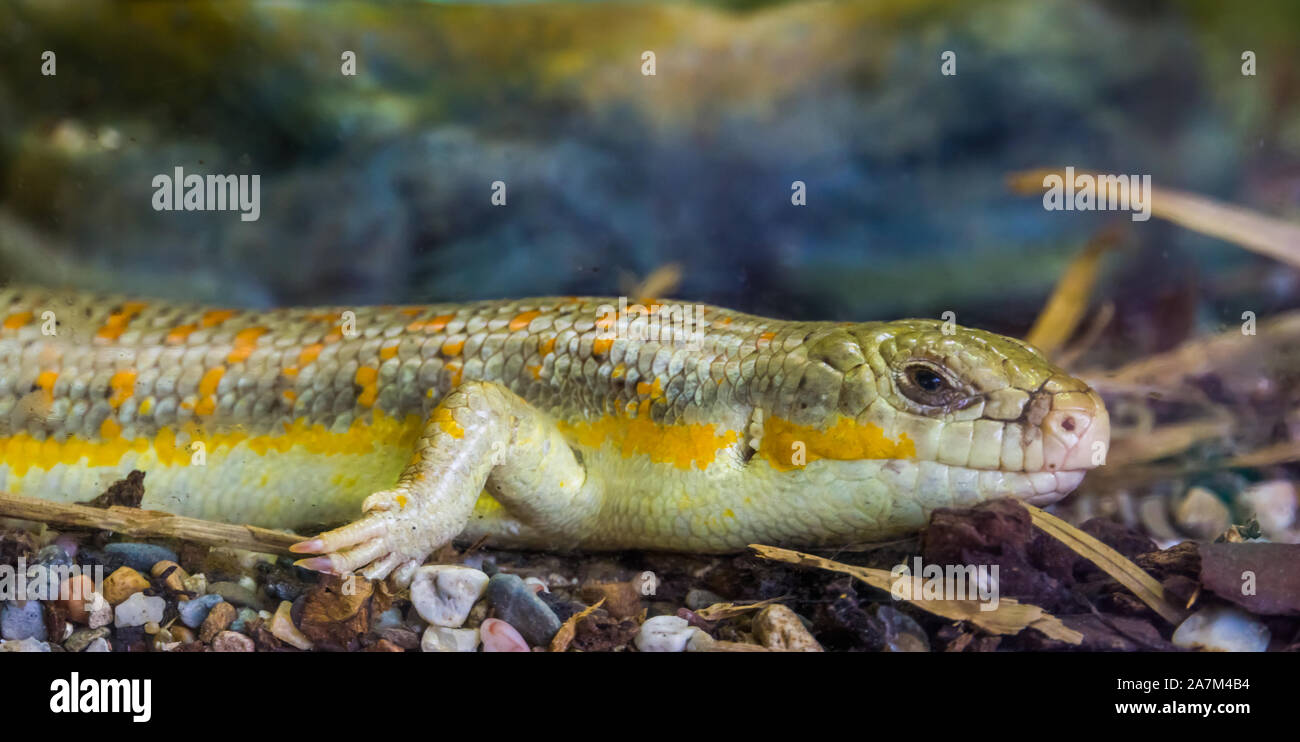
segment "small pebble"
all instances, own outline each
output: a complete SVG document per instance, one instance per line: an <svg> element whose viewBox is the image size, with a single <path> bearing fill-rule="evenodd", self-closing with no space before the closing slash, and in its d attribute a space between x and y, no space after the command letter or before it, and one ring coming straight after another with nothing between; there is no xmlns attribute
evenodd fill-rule
<svg viewBox="0 0 1300 742"><path fill-rule="evenodd" d="M151 621L144 624L144 630L147 635L154 636L160 633L161 627L157 622Z"/></svg>
<svg viewBox="0 0 1300 742"><path fill-rule="evenodd" d="M163 561L178 562L178 557L174 552L164 547L151 544L131 542L110 543L102 549L106 553L120 557L126 565L142 572L149 572L156 563Z"/></svg>
<svg viewBox="0 0 1300 742"><path fill-rule="evenodd" d="M0 641L0 652L52 652L50 645L46 642L30 638L19 640Z"/></svg>
<svg viewBox="0 0 1300 742"><path fill-rule="evenodd" d="M124 566L117 569L104 580L103 587L103 595L110 605L116 606L131 596L151 587L149 580L131 566Z"/></svg>
<svg viewBox="0 0 1300 742"><path fill-rule="evenodd" d="M807 652L822 652L823 648L811 634L797 615L788 606L773 604L762 609L753 620L753 630L756 637L765 646L772 650Z"/></svg>
<svg viewBox="0 0 1300 742"><path fill-rule="evenodd" d="M242 634L231 631L224 631L214 638L211 647L214 652L255 652L255 645L252 639Z"/></svg>
<svg viewBox="0 0 1300 742"><path fill-rule="evenodd" d="M405 623L400 609L396 607L391 607L381 613L374 619L373 630L378 633L391 628L405 628Z"/></svg>
<svg viewBox="0 0 1300 742"><path fill-rule="evenodd" d="M1272 635L1269 629L1252 615L1234 607L1208 607L1200 610L1185 620L1174 632L1172 642L1178 647L1208 651L1239 652L1264 652L1267 648Z"/></svg>
<svg viewBox="0 0 1300 742"><path fill-rule="evenodd" d="M480 638L478 629L462 629L437 626L429 626L423 634L420 645L422 652L472 652L476 651Z"/></svg>
<svg viewBox="0 0 1300 742"><path fill-rule="evenodd" d="M258 612L249 608L240 608L236 618L228 630L244 633L247 629L248 623L259 618Z"/></svg>
<svg viewBox="0 0 1300 742"><path fill-rule="evenodd" d="M884 650L894 652L930 652L930 643L927 633L913 618L889 605L880 604L875 611L875 616L884 626Z"/></svg>
<svg viewBox="0 0 1300 742"><path fill-rule="evenodd" d="M561 626L561 622L552 609L517 575L499 573L489 580L486 594L495 611L495 615L516 629L531 646L547 646Z"/></svg>
<svg viewBox="0 0 1300 742"><path fill-rule="evenodd" d="M39 600L9 601L0 610L0 638L11 640L33 639L44 642L48 637L44 617L44 607Z"/></svg>
<svg viewBox="0 0 1300 742"><path fill-rule="evenodd" d="M1259 522L1262 532L1267 536L1276 539L1286 536L1297 523L1297 512L1300 507L1300 497L1295 484L1285 479L1278 479L1258 483L1248 488L1237 497L1243 510Z"/></svg>
<svg viewBox="0 0 1300 742"><path fill-rule="evenodd" d="M207 593L207 584L206 575L202 573L198 573L184 578L182 580L183 589L187 592L193 593L197 596L201 596Z"/></svg>
<svg viewBox="0 0 1300 742"><path fill-rule="evenodd" d="M112 651L109 641L104 637L99 637L94 640L85 648L84 652L91 653L108 652Z"/></svg>
<svg viewBox="0 0 1300 742"><path fill-rule="evenodd" d="M160 578L163 574L167 575L163 582L170 590L178 592L184 590L184 578L188 576L179 566L176 562L168 560L163 560L154 564L150 572L154 578ZM167 570L172 570L169 574Z"/></svg>
<svg viewBox="0 0 1300 742"><path fill-rule="evenodd" d="M62 605L69 621L80 624L88 623L91 597L94 592L94 582L88 575L81 574L66 578L60 585L58 603Z"/></svg>
<svg viewBox="0 0 1300 742"><path fill-rule="evenodd" d="M169 630L172 636L173 641L184 644L193 642L197 640L195 633L190 628L183 625L176 624L172 624Z"/></svg>
<svg viewBox="0 0 1300 742"><path fill-rule="evenodd" d="M249 607L260 610L266 608L266 601L261 598L255 590L239 583L222 581L212 583L207 586L207 594L214 595L219 595L229 602L240 607Z"/></svg>
<svg viewBox="0 0 1300 742"><path fill-rule="evenodd" d="M183 600L178 603L178 611L182 623L188 627L196 629L200 627L210 611L216 605L223 602L223 598L219 595L209 594L187 601Z"/></svg>
<svg viewBox="0 0 1300 742"><path fill-rule="evenodd" d="M132 627L143 626L150 622L161 623L166 606L166 602L163 598L155 596L147 596L142 593L136 593L115 607L115 617L114 624L118 627Z"/></svg>
<svg viewBox="0 0 1300 742"><path fill-rule="evenodd" d="M209 644L219 633L228 629L235 619L238 611L232 604L223 601L213 606L203 622L199 632L199 640Z"/></svg>
<svg viewBox="0 0 1300 742"><path fill-rule="evenodd" d="M1175 524L1185 532L1204 539L1212 539L1223 533L1232 524L1230 508L1212 491L1203 487L1191 487L1175 509L1174 514Z"/></svg>
<svg viewBox="0 0 1300 742"><path fill-rule="evenodd" d="M81 629L74 631L72 635L63 643L64 648L70 652L79 652L85 650L90 643L100 638L107 638L110 634L110 629L107 627L100 627L95 629Z"/></svg>
<svg viewBox="0 0 1300 742"><path fill-rule="evenodd" d="M506 622L495 618L489 618L484 621L479 631L484 652L530 652L529 645L515 628Z"/></svg>
<svg viewBox="0 0 1300 742"><path fill-rule="evenodd" d="M536 577L528 577L524 579L524 584L530 588L536 593L550 592L546 582Z"/></svg>
<svg viewBox="0 0 1300 742"><path fill-rule="evenodd" d="M71 534L61 534L53 543L60 546L69 556L74 561L80 548L79 542L77 537Z"/></svg>
<svg viewBox="0 0 1300 742"><path fill-rule="evenodd" d="M581 597L592 605L601 600L605 601L602 607L613 617L619 619L635 617L639 616L643 609L642 596L637 582L587 582L580 590Z"/></svg>
<svg viewBox="0 0 1300 742"><path fill-rule="evenodd" d="M640 652L684 652L688 642L699 629L692 627L684 618L664 615L647 619L641 626L635 639L635 644Z"/></svg>
<svg viewBox="0 0 1300 742"><path fill-rule="evenodd" d="M71 566L73 563L73 557L65 547L57 543L53 543L39 549L35 557L35 563L46 567L65 566Z"/></svg>
<svg viewBox="0 0 1300 742"><path fill-rule="evenodd" d="M478 570L457 565L434 565L419 568L416 573L410 587L411 600L418 614L427 622L436 626L456 628L464 624L473 606L485 593L489 580L486 574Z"/></svg>
<svg viewBox="0 0 1300 742"><path fill-rule="evenodd" d="M282 601L270 622L269 629L273 635L288 644L302 650L310 650L313 646L311 640L307 637L293 624L291 616L292 604L287 601Z"/></svg>
<svg viewBox="0 0 1300 742"><path fill-rule="evenodd" d="M93 592L88 603L88 608L89 614L87 620L87 624L89 628L97 628L109 625L113 619L113 607L99 592Z"/></svg>

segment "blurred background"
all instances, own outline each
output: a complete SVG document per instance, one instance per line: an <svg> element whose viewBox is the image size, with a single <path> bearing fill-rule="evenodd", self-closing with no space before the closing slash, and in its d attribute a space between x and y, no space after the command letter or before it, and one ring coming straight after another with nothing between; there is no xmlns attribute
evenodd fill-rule
<svg viewBox="0 0 1300 742"><path fill-rule="evenodd" d="M0 4L0 278L253 307L287 303L397 303L556 294L621 294L669 263L681 269L671 295L784 318L852 320L956 314L960 322L1024 337L1072 258L1102 234L1110 247L1085 308L1107 310L1071 368L1108 370L1240 326L1243 310L1266 321L1300 305L1300 274L1291 266L1160 220L1133 223L1127 213L1045 211L1040 195L1013 194L1006 178L1017 169L1068 166L1113 173L1149 174L1156 185L1203 194L1278 218L1300 222L1300 2L1029 0L945 2L414 3L4 1ZM1142 517L1135 502L1158 491L1176 529L1187 530L1177 511L1199 485L1240 520L1239 497L1259 484L1292 481L1295 452L1247 468L1231 457L1300 440L1292 343L1277 341L1248 372L1216 365L1216 392L1206 392L1204 368L1153 396L1150 378L1118 373L1107 398L1129 394L1142 437L1166 424L1231 419L1143 456L1175 467L1153 480L1106 485L1137 500L1105 506L1131 520ZM246 223L234 212L155 212L152 179L179 166L190 174L259 173L261 218ZM1162 406L1180 387L1195 398L1192 413ZM791 205L791 182L806 183L807 206ZM492 205L492 182L507 183L507 206ZM341 74L343 51L356 52L356 76ZM41 75L44 51L55 52L57 75ZM1255 53L1256 75L1242 75L1242 52ZM642 75L644 51L655 52L656 75ZM956 75L941 75L942 54L955 54Z"/></svg>

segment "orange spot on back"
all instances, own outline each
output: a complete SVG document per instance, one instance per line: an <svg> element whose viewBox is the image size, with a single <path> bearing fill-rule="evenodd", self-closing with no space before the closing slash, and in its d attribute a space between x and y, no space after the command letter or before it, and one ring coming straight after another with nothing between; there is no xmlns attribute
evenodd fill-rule
<svg viewBox="0 0 1300 742"><path fill-rule="evenodd" d="M388 360L397 356L398 352L398 343L394 341L387 345L381 347L379 355L381 360Z"/></svg>
<svg viewBox="0 0 1300 742"><path fill-rule="evenodd" d="M257 339L268 332L268 328L262 327L250 327L238 332L233 340L233 349L227 357L227 363L238 363L247 359L252 353L256 347Z"/></svg>
<svg viewBox="0 0 1300 742"><path fill-rule="evenodd" d="M359 385L365 386L375 383L378 377L378 372L376 368L363 366L357 369L354 376L354 381Z"/></svg>
<svg viewBox="0 0 1300 742"><path fill-rule="evenodd" d="M110 379L109 383L111 391L109 402L112 407L117 408L134 394L134 387L137 377L136 371L131 370L122 370L115 373Z"/></svg>
<svg viewBox="0 0 1300 742"><path fill-rule="evenodd" d="M223 377L226 370L225 366L216 366L206 371L200 381L198 392L201 396L210 396L215 394L219 383Z"/></svg>
<svg viewBox="0 0 1300 742"><path fill-rule="evenodd" d="M315 361L318 357L323 349L323 345L319 343L315 343L305 347L299 352L298 363L300 367L308 365Z"/></svg>
<svg viewBox="0 0 1300 742"><path fill-rule="evenodd" d="M53 399L53 387L59 376L56 372L47 370L38 375L36 383L45 393L47 400Z"/></svg>
<svg viewBox="0 0 1300 742"><path fill-rule="evenodd" d="M106 321L104 326L100 328L96 334L97 338L110 341L118 339L125 331L131 320L144 310L147 304L143 302L134 301L130 302L124 302L118 310L110 314Z"/></svg>
<svg viewBox="0 0 1300 742"><path fill-rule="evenodd" d="M5 319L3 325L4 329L18 329L29 323L33 317L33 313L29 311L24 311L11 314Z"/></svg>
<svg viewBox="0 0 1300 742"><path fill-rule="evenodd" d="M225 309L219 309L205 312L200 321L200 325L205 328L209 328L226 321L236 314L235 310Z"/></svg>
<svg viewBox="0 0 1300 742"><path fill-rule="evenodd" d="M508 326L511 331L518 331L526 329L533 320L541 315L541 311L533 310L520 313L511 320Z"/></svg>
<svg viewBox="0 0 1300 742"><path fill-rule="evenodd" d="M184 343L188 336L197 330L197 326L193 324L187 324L173 328L167 335L164 340L165 343L174 345Z"/></svg>
<svg viewBox="0 0 1300 742"><path fill-rule="evenodd" d="M593 342L592 351L594 355L602 356L607 355L612 347L613 342L613 338L598 338Z"/></svg>
<svg viewBox="0 0 1300 742"><path fill-rule="evenodd" d="M550 336L541 342L539 346L539 351L542 356L548 355L554 352L554 348L556 343L556 336Z"/></svg>
<svg viewBox="0 0 1300 742"><path fill-rule="evenodd" d="M195 405L194 409L195 415L205 416L213 414L216 409L216 397L210 395L204 397Z"/></svg>
<svg viewBox="0 0 1300 742"><path fill-rule="evenodd" d="M425 322L414 322L408 325L407 329L413 332L421 330L430 334L442 331L454 319L454 315L439 315Z"/></svg>
<svg viewBox="0 0 1300 742"><path fill-rule="evenodd" d="M456 341L449 341L444 343L441 348L441 352L444 356L453 357L460 355L463 350L464 344L464 340L458 340Z"/></svg>
<svg viewBox="0 0 1300 742"><path fill-rule="evenodd" d="M377 386L368 386L363 388L362 392L358 397L358 403L366 407L372 407L377 398Z"/></svg>

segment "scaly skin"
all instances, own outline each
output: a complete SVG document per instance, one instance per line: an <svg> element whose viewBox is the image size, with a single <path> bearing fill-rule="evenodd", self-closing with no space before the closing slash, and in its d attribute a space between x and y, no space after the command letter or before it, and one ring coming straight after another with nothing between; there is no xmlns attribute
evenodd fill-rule
<svg viewBox="0 0 1300 742"><path fill-rule="evenodd" d="M308 567L406 579L432 550L456 537L522 547L726 552L757 541L809 547L884 538L918 529L933 509L1010 494L1040 504L1064 497L1105 455L1109 423L1100 397L1018 340L926 320L856 323L784 322L708 307L683 325L660 306L654 333L617 320L618 299L548 298L407 307L228 310L18 287L0 293L0 491L65 501L87 500L134 468L146 471L144 507L197 517L297 529L358 520L298 545Z"/></svg>

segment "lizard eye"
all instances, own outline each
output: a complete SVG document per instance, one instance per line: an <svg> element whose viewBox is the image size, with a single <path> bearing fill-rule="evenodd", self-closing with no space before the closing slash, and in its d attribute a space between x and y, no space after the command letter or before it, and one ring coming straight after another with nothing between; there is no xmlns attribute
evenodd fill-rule
<svg viewBox="0 0 1300 742"><path fill-rule="evenodd" d="M923 390L931 393L936 392L944 386L945 382L941 376L930 369L922 368L916 368L909 372L912 381Z"/></svg>
<svg viewBox="0 0 1300 742"><path fill-rule="evenodd" d="M941 369L928 362L914 361L904 366L897 378L899 391L910 400L922 405L936 407L949 405L961 399L965 395Z"/></svg>

